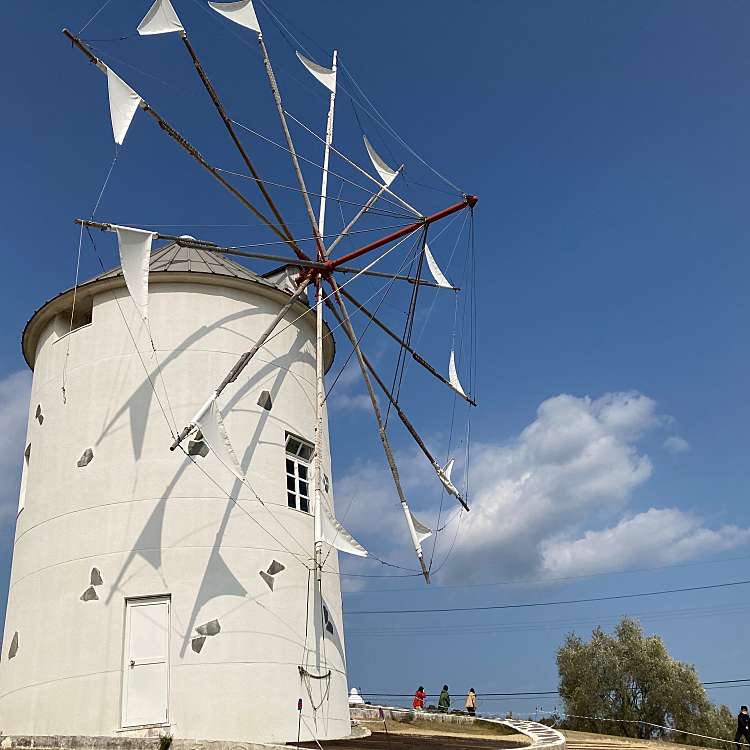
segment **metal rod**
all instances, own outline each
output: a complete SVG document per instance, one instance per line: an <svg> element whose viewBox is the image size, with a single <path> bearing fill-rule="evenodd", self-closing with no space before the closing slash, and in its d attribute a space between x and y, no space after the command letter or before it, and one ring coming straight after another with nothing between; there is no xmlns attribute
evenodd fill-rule
<svg viewBox="0 0 750 750"><path fill-rule="evenodd" d="M314 214L292 138L287 124L280 92L276 80L262 33L258 33L258 39L267 75L289 151L297 180L301 190L305 207L316 241L318 258L322 260L325 256L325 248L321 237L316 218Z"/></svg>
<svg viewBox="0 0 750 750"><path fill-rule="evenodd" d="M348 234L353 227L359 220L374 204L382 195L386 188L382 185L378 192L372 195L365 204L348 224L342 230L326 250L329 257L335 248ZM397 171L398 174L403 168L402 164Z"/></svg>
<svg viewBox="0 0 750 750"><path fill-rule="evenodd" d="M276 262L290 266L321 270L326 270L325 263L309 260L297 260L283 256L271 254L244 251L229 247L221 246L205 241L192 239L187 237L154 232L154 239L176 242L181 246L205 251L254 259ZM387 278L439 288L437 284L422 279L418 280L412 277L396 274L391 274L349 267L338 267L337 271L349 274L359 274L381 278ZM109 223L80 219L74 219L76 224L107 231L115 232L116 225Z"/></svg>
<svg viewBox="0 0 750 750"><path fill-rule="evenodd" d="M368 369L356 336L352 327L346 308L335 279L331 278L330 283L332 287L336 301L343 315L343 321L337 314L336 317L340 322L356 353L362 376L366 386L376 420L381 441L407 523L412 541L425 579L429 585L430 580L429 571L424 561L422 550L401 483L400 477L393 452L388 439L383 420L374 390L368 374ZM333 310L333 305L329 305Z"/></svg>
<svg viewBox="0 0 750 750"><path fill-rule="evenodd" d="M381 187L413 214L422 218L422 213L408 203L394 192L390 190L390 185L393 180L385 185L371 175L341 152L334 147L331 148L337 155L378 186ZM303 123L290 113L286 113L300 126L309 133L320 140L320 136L315 133Z"/></svg>
<svg viewBox="0 0 750 750"><path fill-rule="evenodd" d="M397 401L389 390L365 355L359 351L362 360L395 410L400 419L417 444L438 474L440 479L443 469L433 456L422 439L406 415L400 407ZM335 309L328 301L327 303L329 308L340 324L345 325ZM456 496L460 504L468 511L470 507L459 493Z"/></svg>
<svg viewBox="0 0 750 750"><path fill-rule="evenodd" d="M370 312L365 306L360 303L348 292L342 288L341 293L353 304L389 336L411 354L414 360L447 386L453 391L473 406L476 406L476 402L466 395L458 392L454 389L449 380L444 377L441 373L422 357L406 342L377 318L374 313Z"/></svg>
<svg viewBox="0 0 750 750"><path fill-rule="evenodd" d="M446 208L432 215L412 224L395 231L385 237L374 241L357 250L333 260L329 260L327 265L330 270L334 270L339 266L351 260L407 235L419 229L468 207L473 207L479 198L468 194L462 201Z"/></svg>
<svg viewBox="0 0 750 750"><path fill-rule="evenodd" d="M287 302L279 311L273 320L264 331L250 350L242 354L216 389L210 400L219 396L229 383L234 382L250 361L265 343L283 318L305 291L310 280L305 279L291 296ZM179 445L195 428L198 418L194 418L178 435L170 447L171 452L175 450Z"/></svg>
<svg viewBox="0 0 750 750"><path fill-rule="evenodd" d="M260 220L267 224L268 220L243 194L221 175L219 171L209 164L205 157L144 100L141 97L140 108L155 120L159 126L220 183ZM67 29L63 29L64 35L88 58L91 63L96 65L102 72L106 73L108 67L88 49L84 43ZM274 233L294 249L294 244L277 229L273 228ZM303 253L304 258L309 257Z"/></svg>
<svg viewBox="0 0 750 750"><path fill-rule="evenodd" d="M314 489L315 497L315 516L314 520L316 580L317 586L321 590L323 559L322 510L323 494L322 490L323 462L323 414L325 395L323 356L323 289L321 276L318 272L316 279L316 385ZM326 124L326 131L318 224L318 231L322 240L325 233L326 201L327 195L328 168L333 131L336 92L335 85L330 95L329 108ZM337 51L333 50L332 71L336 73ZM324 247L319 260L324 261L328 255Z"/></svg>
<svg viewBox="0 0 750 750"><path fill-rule="evenodd" d="M260 176L252 163L246 150L239 138L213 84L208 77L189 38L184 30L181 34L182 40L192 60L202 82L244 162L258 186L265 200L275 217L284 234L298 255L301 251ZM279 233L275 226L269 221L263 222L278 235Z"/></svg>
<svg viewBox="0 0 750 750"><path fill-rule="evenodd" d="M329 108L326 125L326 132L324 154L322 173L321 193L319 211L318 227L322 239L325 233L325 223L327 194L328 170L333 134L336 90L335 85L330 95ZM337 64L337 51L334 49L333 54L331 71L336 74ZM331 252L324 250L324 256Z"/></svg>

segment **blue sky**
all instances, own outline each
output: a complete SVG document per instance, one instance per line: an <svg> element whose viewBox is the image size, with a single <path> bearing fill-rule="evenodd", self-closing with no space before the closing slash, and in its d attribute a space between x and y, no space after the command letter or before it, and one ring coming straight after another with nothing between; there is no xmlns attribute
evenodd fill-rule
<svg viewBox="0 0 750 750"><path fill-rule="evenodd" d="M403 139L456 185L481 197L476 212L479 408L472 413L472 513L463 520L454 548L430 589L414 578L346 578L345 610L431 608L570 599L748 579L748 338L747 168L750 163L750 55L746 44L750 10L735 2L399 3L287 2L272 5L318 62L336 45L346 68ZM1 579L7 581L26 411L20 332L33 309L73 282L78 235L71 219L90 213L113 155L104 79L62 38L61 27L81 28L102 3L63 4L45 1L10 8L1 76L5 95L3 200L5 284L0 381L3 457ZM432 694L446 681L456 693L555 689L554 651L568 630L587 631L626 612L641 616L647 631L661 633L674 656L694 663L705 681L748 677L745 642L748 587L604 603L484 613L347 616L350 682L366 691L406 693L423 683ZM241 244L269 239L256 227L198 228L195 224L247 224L246 214L140 113L125 141L97 217ZM347 370L331 402L337 501L352 531L380 557L411 566L404 530L357 380ZM217 165L241 167L177 37L92 42L106 60ZM233 117L261 132L280 137L253 39L204 13L201 0L176 0L176 7ZM363 165L360 124L386 158L407 164L403 195L427 212L455 201L450 189L368 116L340 94L335 141ZM260 4L258 9L289 110L319 132L327 105ZM446 452L452 401L411 367L404 386L404 405L439 456ZM414 507L432 523L440 495L405 435L392 428ZM429 294L419 310L423 349L436 363L448 361L454 303L441 297L428 320ZM150 3L113 0L85 31L84 38L106 41L129 35ZM462 282L466 239L457 221L432 247L443 264L458 244L449 276ZM247 135L262 174L292 185L284 155ZM386 373L392 373L394 351L370 331L365 345ZM279 191L281 206L300 232L307 232L298 195ZM484 703L483 708L527 711L557 703L549 699ZM400 288L383 313L394 326L402 321L408 293ZM710 693L731 705L748 702L747 687ZM319 144L296 129L300 151L319 159ZM435 558L442 563L451 545L453 524L439 538ZM394 572L369 562L348 572L387 576ZM82 277L98 270L89 248L83 246ZM99 243L108 265L115 265L115 245L104 237ZM465 429L465 410L457 409L457 431ZM354 202L362 196L348 187L340 195Z"/></svg>

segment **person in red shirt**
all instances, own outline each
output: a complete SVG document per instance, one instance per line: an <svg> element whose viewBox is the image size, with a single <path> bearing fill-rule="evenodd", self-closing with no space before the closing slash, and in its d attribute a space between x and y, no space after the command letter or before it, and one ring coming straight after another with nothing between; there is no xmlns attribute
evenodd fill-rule
<svg viewBox="0 0 750 750"><path fill-rule="evenodd" d="M415 694L413 701L413 708L417 710L422 710L424 707L424 703L426 696L423 686L419 686Z"/></svg>

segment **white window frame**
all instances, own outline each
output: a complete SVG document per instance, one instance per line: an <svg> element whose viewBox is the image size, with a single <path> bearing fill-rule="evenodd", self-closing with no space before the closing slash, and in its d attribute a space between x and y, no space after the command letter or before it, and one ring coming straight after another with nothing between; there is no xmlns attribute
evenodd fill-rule
<svg viewBox="0 0 750 750"><path fill-rule="evenodd" d="M308 513L312 513L312 495L311 491L312 479L312 461L314 453L313 445L299 436L286 432L285 449L285 483L288 508Z"/></svg>

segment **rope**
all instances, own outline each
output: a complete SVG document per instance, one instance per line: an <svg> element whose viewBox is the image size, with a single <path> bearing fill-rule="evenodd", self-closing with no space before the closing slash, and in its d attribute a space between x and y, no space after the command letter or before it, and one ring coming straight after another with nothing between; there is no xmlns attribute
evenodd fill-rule
<svg viewBox="0 0 750 750"><path fill-rule="evenodd" d="M113 0L106 0L102 6L97 10L78 32L79 37L83 32L93 21L110 3Z"/></svg>
<svg viewBox="0 0 750 750"><path fill-rule="evenodd" d="M269 185L300 193L305 193L310 196L317 197L323 197L321 193L317 193L309 190L304 191L300 188L279 183L265 179L257 178L239 172L217 167L215 169L220 172L258 183L262 182L267 185ZM412 220L414 218L403 213L399 214L393 212L383 211L378 209L370 209L368 213ZM344 203L362 208L367 206L365 204L337 198L336 201L340 203ZM339 176L329 170L324 170L321 166L321 170ZM376 231L375 229L365 231ZM375 193L370 194L375 196Z"/></svg>
<svg viewBox="0 0 750 750"><path fill-rule="evenodd" d="M463 194L463 191L451 181L426 162L394 129L383 116L366 95L345 65L340 62L340 66L352 82L359 93L377 115L380 120L387 131L395 138L417 159L434 174L459 193Z"/></svg>
<svg viewBox="0 0 750 750"><path fill-rule="evenodd" d="M373 314L369 318L365 328L357 339L357 345L359 345L389 293L395 281L395 275L363 303L365 305L385 289L385 293L379 302ZM325 402L349 363L356 350L354 346L327 391L324 401ZM416 241L399 268L397 273L401 272L411 260L409 257L417 246ZM356 313L363 313L358 307Z"/></svg>
<svg viewBox="0 0 750 750"><path fill-rule="evenodd" d="M640 720L604 718L570 714L564 712L558 715L570 718L574 718L598 721L620 723L634 723L643 726L647 726L691 736L730 744L731 745L735 744L734 740L724 739L692 732L668 726ZM539 712L553 715L557 713L543 710Z"/></svg>
<svg viewBox="0 0 750 750"><path fill-rule="evenodd" d="M256 131L244 124L235 120L229 119L232 123L240 127L254 135L283 150L289 152L289 149L285 146ZM377 194L377 191L372 191L365 187L329 169L327 170L329 175L333 175L345 182L350 184L355 187L366 192L371 196ZM299 159L316 167L323 170L322 165L299 154L298 155ZM398 207L396 203L388 199L381 196L382 199Z"/></svg>
<svg viewBox="0 0 750 750"><path fill-rule="evenodd" d="M80 229L76 263L75 280L73 291L73 297L67 345L62 374L62 384L61 388L62 392L63 404L67 404L66 395L66 377L69 354L70 354L71 336L73 329L74 316L77 297L77 289L79 281L80 262L81 254L83 230L83 224Z"/></svg>

